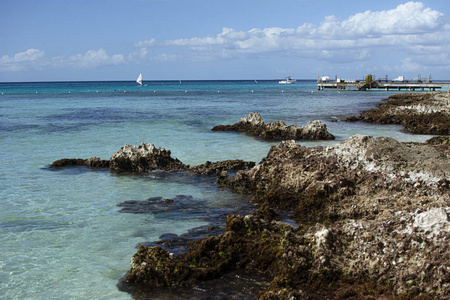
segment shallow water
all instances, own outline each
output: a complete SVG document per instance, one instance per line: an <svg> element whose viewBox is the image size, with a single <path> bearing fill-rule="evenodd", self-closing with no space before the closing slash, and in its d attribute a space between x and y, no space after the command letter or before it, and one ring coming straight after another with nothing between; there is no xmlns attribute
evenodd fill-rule
<svg viewBox="0 0 450 300"><path fill-rule="evenodd" d="M326 123L329 131L337 137L337 141L299 141L301 145L310 146L333 144L355 134L393 137L401 141L424 141L430 137L402 133L396 125L375 125L359 123L332 122L370 108L390 94L383 92L358 92L316 91L315 81L301 81L297 84L282 87L274 81L189 81L177 82L146 82L147 86L138 87L132 82L0 83L0 251L0 298L11 299L34 298L38 299L63 298L129 299L130 295L119 290L116 285L129 268L129 262L139 243L158 240L162 234L171 233L181 235L196 227L208 225L211 220L208 216L219 216L246 205L246 197L215 186L214 178L156 172L139 175L113 175L107 170L90 170L80 167L52 170L47 167L56 159L99 157L106 160L126 143L136 145L146 141L170 150L172 155L186 164L194 165L216 160L241 159L259 162L276 142L267 142L239 133L209 131L214 125L233 124L250 112L259 111L266 123L280 120L301 126L312 120L320 119ZM118 204L130 200L142 201L152 197L174 198L178 195L189 195L189 210L180 205L169 211L154 211L144 214L121 213Z"/></svg>

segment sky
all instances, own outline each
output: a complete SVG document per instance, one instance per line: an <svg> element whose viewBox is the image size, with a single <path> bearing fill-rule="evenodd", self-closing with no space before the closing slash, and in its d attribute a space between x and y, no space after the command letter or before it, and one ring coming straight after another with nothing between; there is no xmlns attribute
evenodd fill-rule
<svg viewBox="0 0 450 300"><path fill-rule="evenodd" d="M434 80L450 79L450 0L403 1L391 0L364 1L344 0L0 0L0 82L49 81L135 80L141 72L144 80L277 79L289 76L298 79L313 79L325 75L347 79L359 79L369 74L379 77L395 78L401 75L412 79L420 75L425 78L431 75Z"/></svg>

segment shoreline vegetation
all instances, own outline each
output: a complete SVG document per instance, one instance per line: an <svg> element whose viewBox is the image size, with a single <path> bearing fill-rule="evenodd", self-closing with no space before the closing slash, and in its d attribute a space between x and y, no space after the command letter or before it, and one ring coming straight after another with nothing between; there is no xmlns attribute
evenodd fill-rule
<svg viewBox="0 0 450 300"><path fill-rule="evenodd" d="M374 138L369 136L357 135L332 146L303 147L290 138L271 148L268 154L258 164L243 161L207 162L201 166L190 167L170 157L170 151L156 147L150 143L137 146L125 145L107 161L96 159L72 159L56 161L51 167L56 168L74 165L109 168L114 172L144 172L155 169L201 175L216 174L218 185L250 195L250 202L257 207L253 212L244 214L231 213L227 215L224 228L209 228L211 234L205 238L185 241L189 251L174 254L170 245L181 241L168 239L151 246L141 245L131 260L131 268L119 284L119 288L130 293L138 299L156 295L185 296L210 299L220 291L230 291L237 287L234 295L263 299L440 299L450 297L450 177L449 98L446 92L393 95L374 109L345 120L397 124L402 124L405 131L447 136L435 137L424 143L402 143L387 137ZM294 222L283 222L282 215L289 215ZM172 203L178 199L159 199L161 203ZM263 124L254 114L246 117Z"/></svg>

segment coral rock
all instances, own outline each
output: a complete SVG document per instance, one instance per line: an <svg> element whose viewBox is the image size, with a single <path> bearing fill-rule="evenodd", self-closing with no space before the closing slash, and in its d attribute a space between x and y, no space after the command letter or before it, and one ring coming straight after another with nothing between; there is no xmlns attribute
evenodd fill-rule
<svg viewBox="0 0 450 300"><path fill-rule="evenodd" d="M131 145L125 144L120 150L112 155L110 161L110 167L111 171L120 172L142 172L154 170L175 171L187 170L190 166L185 165L177 159L172 159L170 150L166 150L163 148L157 148L151 143L142 144L138 147Z"/></svg>
<svg viewBox="0 0 450 300"><path fill-rule="evenodd" d="M288 140L292 139L299 140L334 140L335 138L332 134L327 131L326 124L318 120L313 121L302 127L299 127L295 125L291 125L287 126L283 121L279 121L270 123L265 123L258 112L254 113L252 111L248 116L241 118L239 122L233 125L220 125L216 126L211 130L216 131L235 131L248 133L248 134L259 137L266 140Z"/></svg>

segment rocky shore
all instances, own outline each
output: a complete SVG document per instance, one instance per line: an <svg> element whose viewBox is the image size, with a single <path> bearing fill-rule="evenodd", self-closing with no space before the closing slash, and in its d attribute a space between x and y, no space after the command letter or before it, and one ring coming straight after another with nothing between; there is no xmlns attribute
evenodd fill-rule
<svg viewBox="0 0 450 300"><path fill-rule="evenodd" d="M362 113L356 116L345 119L348 121L362 121L371 123L386 124L399 124L403 125L402 130L413 133L419 134L442 135L450 135L450 95L446 92L429 92L427 93L395 94L386 99L381 103L377 105L377 108L362 112Z"/></svg>
<svg viewBox="0 0 450 300"><path fill-rule="evenodd" d="M217 174L220 184L254 195L252 199L260 208L257 212L243 216L228 214L224 234L190 242L190 252L174 256L160 247L141 247L131 260L131 270L124 279L125 284L159 287L195 286L199 282L220 277L234 271L262 273L270 276L271 282L255 296L261 299L315 299L330 298L341 299L412 298L429 299L450 297L450 223L448 218L450 198L450 163L447 139L424 144L404 144L390 138L374 138L367 136L355 136L334 146L305 148L292 141L282 142L278 147L273 146L266 158L249 171L239 171L235 177L228 177L225 170ZM290 210L298 226L292 226L278 220L277 210Z"/></svg>
<svg viewBox="0 0 450 300"><path fill-rule="evenodd" d="M252 278L252 287L242 294L260 299L450 299L450 137L436 137L424 143L401 143L391 138L356 135L333 146L304 148L293 139L281 142L279 146L273 146L265 158L257 164L242 161L208 162L202 165L191 167L170 156L170 151L146 143L138 147L126 145L107 161L93 160L100 165L106 164L114 172L144 172L155 170L203 175L216 174L218 185L248 194L257 208L253 213L227 215L224 228L216 225L202 233L203 239L189 239L188 250L172 251L170 243L179 243L178 239L168 240L155 244L142 244L131 260L131 268L121 282L121 287L141 299L157 290L197 290L207 282L221 282L249 274L261 278L260 282ZM187 196L173 199L151 198L144 201L126 201L120 204L122 212L143 213L191 203ZM262 127L265 123L254 113L238 126ZM419 108L400 108L412 98L408 95L390 99L404 103L390 110L393 115L397 111L413 111ZM70 159L54 162L55 168L71 165L88 165L86 160ZM425 93L421 103L436 113L434 106L436 93ZM283 222L281 216L290 215L294 222ZM220 289L233 289L235 280Z"/></svg>
<svg viewBox="0 0 450 300"><path fill-rule="evenodd" d="M312 121L302 127L294 125L287 126L283 121L279 121L270 123L264 123L264 121L258 112L254 113L252 112L247 116L240 119L241 120L233 125L219 125L212 128L212 131L236 131L246 133L267 140L288 140L292 139L297 140L334 140L335 138L332 134L327 131L326 124L318 120Z"/></svg>

